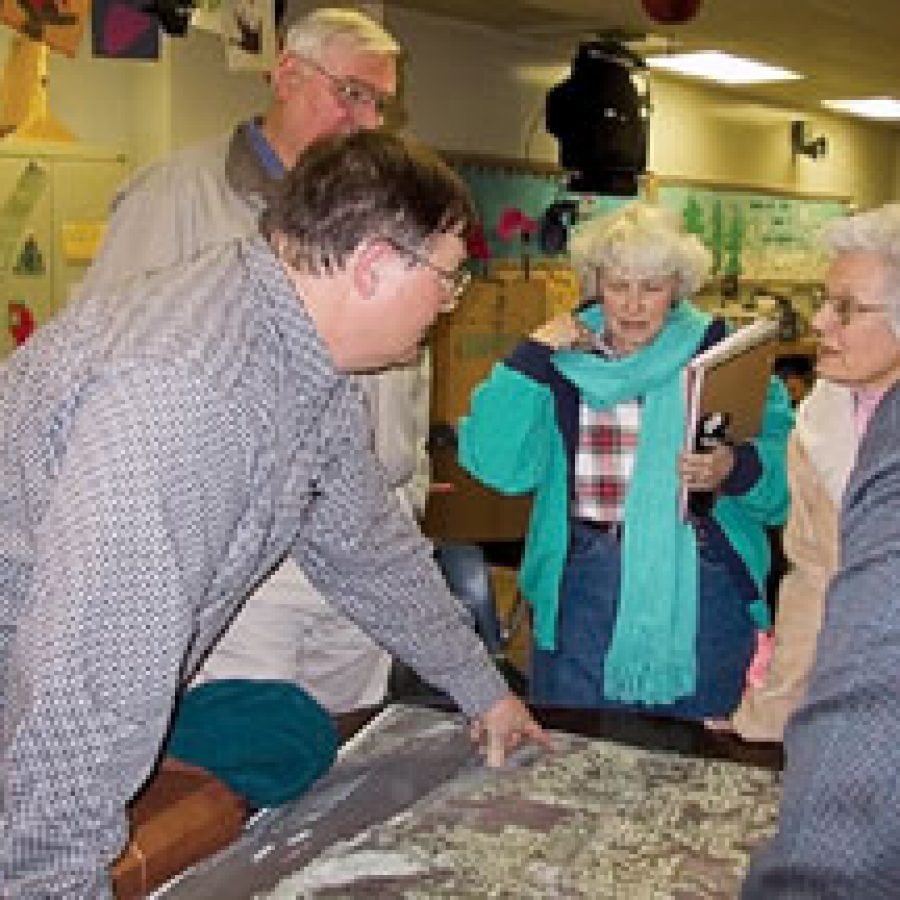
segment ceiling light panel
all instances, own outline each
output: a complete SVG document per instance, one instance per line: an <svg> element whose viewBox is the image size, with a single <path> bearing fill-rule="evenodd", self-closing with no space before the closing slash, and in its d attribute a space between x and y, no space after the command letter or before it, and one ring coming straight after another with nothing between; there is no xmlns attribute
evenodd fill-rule
<svg viewBox="0 0 900 900"><path fill-rule="evenodd" d="M804 76L792 71L768 65L758 61L747 59L716 51L704 51L694 53L651 56L646 59L648 66L673 72L690 77L700 78L724 84L749 84L798 80Z"/></svg>
<svg viewBox="0 0 900 900"><path fill-rule="evenodd" d="M900 121L900 100L889 97L874 97L868 98L845 100L833 100L823 101L822 105L831 109L867 118L890 121Z"/></svg>

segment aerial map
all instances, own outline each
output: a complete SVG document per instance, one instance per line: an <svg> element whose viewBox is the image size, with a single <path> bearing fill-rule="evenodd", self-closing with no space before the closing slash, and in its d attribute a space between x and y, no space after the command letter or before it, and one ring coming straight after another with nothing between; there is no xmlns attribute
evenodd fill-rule
<svg viewBox="0 0 900 900"><path fill-rule="evenodd" d="M648 751L609 742L556 734L556 753L519 753L513 769L494 772L470 765L399 813L323 850L269 891L256 895L271 900L294 900L299 897L334 898L594 898L735 898L750 852L773 832L778 810L779 776L775 772L736 764ZM355 751L357 761L406 750L418 740L427 766L427 744L463 726L450 714L401 707L390 710L361 740Z"/></svg>

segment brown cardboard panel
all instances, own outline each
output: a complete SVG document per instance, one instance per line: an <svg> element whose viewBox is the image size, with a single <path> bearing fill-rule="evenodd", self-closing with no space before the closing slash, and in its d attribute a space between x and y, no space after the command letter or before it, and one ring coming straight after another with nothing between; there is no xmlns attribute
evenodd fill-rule
<svg viewBox="0 0 900 900"><path fill-rule="evenodd" d="M474 480L456 464L454 451L448 449L437 449L432 454L433 483L441 489L429 495L422 530L430 537L441 540L477 543L481 542L519 540L525 537L531 504L531 496L511 497L497 493Z"/></svg>
<svg viewBox="0 0 900 900"><path fill-rule="evenodd" d="M759 434L772 365L776 349L775 345L768 343L706 371L698 410L701 416L710 412L726 412L730 417L729 431L734 439L742 441L751 439Z"/></svg>
<svg viewBox="0 0 900 900"><path fill-rule="evenodd" d="M458 309L454 313L439 320L432 339L433 380L431 422L454 426L468 411L472 392L489 375L494 364L502 360L522 340L548 318L548 292L546 279L502 281L475 280L470 286ZM479 484L460 469L451 448L432 448L432 481L444 489L430 495L423 528L429 536L444 540L467 541L515 540L524 537L531 498L503 496Z"/></svg>
<svg viewBox="0 0 900 900"><path fill-rule="evenodd" d="M508 282L478 281L471 284L456 311L438 320L432 339L433 368L432 421L454 423L468 411L470 395L475 387L488 376L494 364L504 358L520 340L539 326L547 317L547 292L545 283L536 280Z"/></svg>

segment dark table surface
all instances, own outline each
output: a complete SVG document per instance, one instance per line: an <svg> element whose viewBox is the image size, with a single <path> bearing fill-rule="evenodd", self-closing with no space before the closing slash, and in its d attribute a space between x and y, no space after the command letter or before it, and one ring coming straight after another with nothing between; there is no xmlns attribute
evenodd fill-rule
<svg viewBox="0 0 900 900"><path fill-rule="evenodd" d="M713 759L727 760L779 771L783 766L783 751L781 743L756 743L744 742L733 734L708 730L700 722L616 711L554 707L531 707L535 718L547 729L567 732L593 738L601 738L650 750L659 750ZM337 716L337 725L343 741L349 738L379 713L382 706ZM438 709L453 708L440 702L400 698L397 702L416 703Z"/></svg>

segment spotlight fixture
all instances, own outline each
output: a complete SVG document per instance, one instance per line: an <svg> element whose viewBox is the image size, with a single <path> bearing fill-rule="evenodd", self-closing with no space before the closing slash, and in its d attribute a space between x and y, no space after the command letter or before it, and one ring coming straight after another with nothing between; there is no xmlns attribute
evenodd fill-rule
<svg viewBox="0 0 900 900"><path fill-rule="evenodd" d="M570 172L569 188L574 191L629 196L637 195L639 177L646 169L648 100L640 93L632 77L632 71L644 68L643 60L618 40L606 38L582 43L572 63L570 76L547 92L545 114L547 131L558 139L560 164Z"/></svg>
<svg viewBox="0 0 900 900"><path fill-rule="evenodd" d="M195 6L193 0L149 0L141 6L142 11L154 17L158 20L161 29L167 34L174 37L182 37L186 35Z"/></svg>

